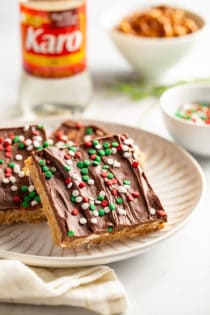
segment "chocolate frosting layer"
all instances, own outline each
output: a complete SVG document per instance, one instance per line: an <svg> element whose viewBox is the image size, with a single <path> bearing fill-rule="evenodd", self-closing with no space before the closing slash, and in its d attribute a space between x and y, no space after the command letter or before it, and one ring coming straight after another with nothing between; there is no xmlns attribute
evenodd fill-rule
<svg viewBox="0 0 210 315"><path fill-rule="evenodd" d="M35 189L31 178L23 173L24 162L31 154L32 150L39 147L42 148L43 143L47 145L45 132L42 125L33 126L29 126L13 128L6 128L0 129L0 211L25 208L30 210L36 208L37 208L38 203L40 207L40 199Z"/></svg>
<svg viewBox="0 0 210 315"><path fill-rule="evenodd" d="M116 135L111 137L86 142L77 147L71 146L64 149L60 149L53 147L48 148L33 154L33 160L38 169L41 180L49 199L64 240L68 237L85 237L93 233L111 232L114 230L120 230L124 228L154 221L161 218L163 222L168 219L159 199L149 183L143 170L136 159L132 140L125 135Z"/></svg>
<svg viewBox="0 0 210 315"><path fill-rule="evenodd" d="M110 133L106 131L98 126L90 124L84 124L83 122L68 120L66 120L52 133L51 138L54 142L56 146L61 147L62 147L62 141L64 145L70 141L77 145L84 142L88 140L88 141L109 135Z"/></svg>

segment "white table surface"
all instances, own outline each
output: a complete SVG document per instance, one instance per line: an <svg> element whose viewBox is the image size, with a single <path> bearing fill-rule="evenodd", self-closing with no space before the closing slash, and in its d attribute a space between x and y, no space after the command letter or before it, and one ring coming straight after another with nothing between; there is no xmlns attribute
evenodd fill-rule
<svg viewBox="0 0 210 315"><path fill-rule="evenodd" d="M210 315L210 231L209 227L210 217L210 160L203 158L196 158L206 174L208 193L194 218L184 229L174 236L143 255L117 263L110 264L126 287L130 299L131 307L129 314L136 315ZM168 138L170 138L164 127L157 102L151 99L134 102L121 95L111 97L104 86L114 78L131 75L131 69L115 49L101 27L101 14L113 4L111 0L102 1L94 0L89 0L89 60L90 68L95 84L95 93L93 101L86 113L86 117L99 119L110 120L144 128ZM18 39L18 30L16 0L10 0L1 4L0 15L1 64L0 79L0 100L1 117L7 119L15 117L18 111L16 103L20 70ZM177 79L201 77L206 76L210 77L210 32L205 40L182 62L167 75L170 80ZM85 310L63 307L38 307L0 304L0 314L11 314L16 315L23 314L34 315L43 313L52 315L56 314L63 315L71 314L78 315L89 315L94 314ZM207 14L210 10L210 4L205 0L195 1L163 1L170 3L176 3L194 8ZM137 1L125 0L115 0L114 3L122 5ZM140 4L144 1L138 1Z"/></svg>

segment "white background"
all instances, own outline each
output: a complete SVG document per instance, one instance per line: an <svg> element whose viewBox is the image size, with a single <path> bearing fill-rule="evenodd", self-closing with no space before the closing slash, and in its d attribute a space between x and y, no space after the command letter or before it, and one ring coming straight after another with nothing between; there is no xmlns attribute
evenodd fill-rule
<svg viewBox="0 0 210 315"><path fill-rule="evenodd" d="M204 169L208 185L208 193L197 214L185 229L149 252L141 256L117 263L111 264L115 271L126 287L131 303L130 315L210 315L210 309L210 214L210 162L204 158L198 159ZM88 48L90 69L95 85L95 93L93 101L86 113L87 117L116 121L142 127L160 134L165 137L169 137L163 125L158 106L152 99L134 102L123 96L110 97L104 86L115 78L132 74L132 71L126 62L115 49L102 27L102 15L107 10L111 10L112 6L137 3L141 5L144 1L120 0L89 0L88 6L89 18L89 43ZM14 117L18 111L17 97L18 85L21 68L19 46L18 9L16 0L8 0L1 3L0 12L0 108L0 117L8 116ZM170 80L175 79L202 77L210 77L210 32L205 39L186 59L173 69L168 76ZM63 315L72 314L76 315L93 314L83 310L61 307L41 307L6 305L0 305L0 314L26 314L33 315L42 313ZM183 1L164 1L165 3L176 4L197 10L210 19L210 0ZM147 0L146 3L152 3Z"/></svg>

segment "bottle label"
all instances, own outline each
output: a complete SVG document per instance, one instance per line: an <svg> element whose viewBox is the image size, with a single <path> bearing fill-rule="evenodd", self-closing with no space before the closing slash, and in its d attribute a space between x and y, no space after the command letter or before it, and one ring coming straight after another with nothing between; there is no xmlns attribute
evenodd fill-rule
<svg viewBox="0 0 210 315"><path fill-rule="evenodd" d="M50 78L60 78L74 75L83 71L86 69L86 43L85 32L86 24L85 5L83 4L76 8L66 10L54 11L39 10L31 8L24 3L20 3L21 19L21 27L22 49L23 67L26 72L39 77Z"/></svg>

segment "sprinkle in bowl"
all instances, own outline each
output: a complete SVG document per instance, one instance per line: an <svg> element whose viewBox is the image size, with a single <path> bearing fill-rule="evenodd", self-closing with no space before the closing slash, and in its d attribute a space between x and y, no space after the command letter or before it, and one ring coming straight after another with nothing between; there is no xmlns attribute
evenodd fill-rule
<svg viewBox="0 0 210 315"><path fill-rule="evenodd" d="M208 111L204 117L201 110L200 110L203 105L210 109L210 84L185 84L168 90L163 94L160 100L160 103L164 121L168 130L174 139L181 145L193 153L205 156L210 156L210 125L208 122ZM201 106L199 107L195 104L201 104ZM182 117L182 115L187 115L187 117ZM192 105L194 105L194 109Z"/></svg>

